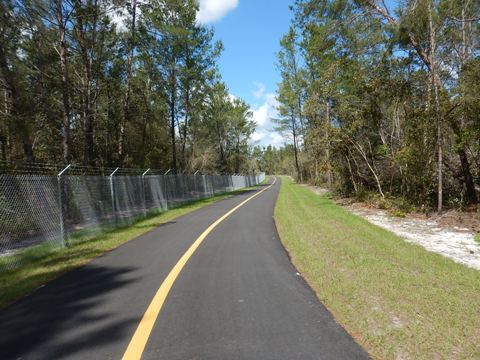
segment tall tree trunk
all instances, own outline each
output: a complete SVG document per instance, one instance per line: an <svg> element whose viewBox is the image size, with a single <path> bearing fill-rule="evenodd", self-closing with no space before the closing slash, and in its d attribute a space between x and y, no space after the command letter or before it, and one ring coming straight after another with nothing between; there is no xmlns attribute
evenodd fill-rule
<svg viewBox="0 0 480 360"><path fill-rule="evenodd" d="M301 183L303 181L303 177L301 172L300 169L298 158L297 134L296 123L296 122L294 113L293 110L291 116L292 126L292 130L293 140L294 150L295 164L297 172L297 176L299 177Z"/></svg>
<svg viewBox="0 0 480 360"><path fill-rule="evenodd" d="M190 88L188 85L186 89L185 100L185 111L184 122L182 132L182 137L181 141L182 141L181 147L182 155L182 168L186 168L186 146L188 130L189 122L190 99Z"/></svg>
<svg viewBox="0 0 480 360"><path fill-rule="evenodd" d="M95 166L94 144L94 110L92 88L92 81L93 77L92 70L93 55L96 40L97 22L97 0L87 2L86 7L88 12L85 17L81 2L76 2L77 16L77 25L78 37L82 62L83 74L82 85L82 95L83 99L82 103L83 123L84 136L83 161L85 165ZM91 11L95 12L92 15ZM90 24L90 17L92 19Z"/></svg>
<svg viewBox="0 0 480 360"><path fill-rule="evenodd" d="M150 98L152 90L151 85L151 80L149 77L147 80L147 85L145 91L145 107L146 111L143 115L142 131L141 144L141 163L143 168L147 164L146 159L146 155L148 151L147 146L147 136L149 121L152 116L151 104Z"/></svg>
<svg viewBox="0 0 480 360"><path fill-rule="evenodd" d="M67 58L67 54L68 50L66 40L66 31L65 20L63 14L62 0L56 0L56 16L58 24L59 36L59 49L60 65L62 77L62 99L63 103L62 132L62 139L63 161L66 166L70 161L70 135L71 113L69 95L69 80Z"/></svg>
<svg viewBox="0 0 480 360"><path fill-rule="evenodd" d="M431 74L432 86L434 90L435 113L437 132L437 150L438 154L437 163L437 209L438 213L441 213L443 209L443 137L442 120L440 112L440 107L439 90L437 82L435 81L437 76L436 70L436 30L433 23L432 8L432 4L430 0L428 7L428 15L430 39L430 46Z"/></svg>
<svg viewBox="0 0 480 360"><path fill-rule="evenodd" d="M237 175L240 171L240 135L237 135L236 142L236 151L235 168L235 172Z"/></svg>
<svg viewBox="0 0 480 360"><path fill-rule="evenodd" d="M216 128L219 145L220 155L220 162L222 166L221 172L225 171L226 167L226 163L225 154L223 143L223 137L219 122L218 123L218 119L216 122ZM214 115L217 116L219 115Z"/></svg>
<svg viewBox="0 0 480 360"><path fill-rule="evenodd" d="M84 85L83 113L84 121L84 164L94 166L94 136L93 132L94 122L92 106L92 88L91 83L92 79L91 66L90 60L88 54L88 50L84 48L83 56L84 74L85 72Z"/></svg>
<svg viewBox="0 0 480 360"><path fill-rule="evenodd" d="M1 156L0 157L2 161L7 161L6 141L6 137L2 135L0 138L0 152Z"/></svg>
<svg viewBox="0 0 480 360"><path fill-rule="evenodd" d="M176 99L176 88L174 84L172 84L170 99L170 131L172 151L172 166L171 164L172 169L176 174L177 170L177 164L176 143L176 136L175 132L176 124L176 115L175 111ZM176 74L172 73L171 77L175 82L175 75Z"/></svg>
<svg viewBox="0 0 480 360"><path fill-rule="evenodd" d="M358 194L358 190L357 186L353 173L350 161L348 155L345 155L345 156L347 163L351 180L353 185L355 194Z"/></svg>
<svg viewBox="0 0 480 360"><path fill-rule="evenodd" d="M466 186L466 192L467 202L471 204L476 204L478 201L473 177L471 173L470 164L468 158L467 153L463 145L456 150L459 156L461 164L463 179Z"/></svg>
<svg viewBox="0 0 480 360"><path fill-rule="evenodd" d="M455 138L457 147L457 153L459 157L461 165L463 178L466 188L466 195L468 203L474 204L478 202L475 188L474 179L472 175L466 147L465 143L464 143L462 134L465 124L465 102L464 97L462 95L460 121L459 127L453 118L451 124L453 130L455 134ZM466 16L465 9L470 5L470 1L462 2L461 19L461 34L462 42L460 54L460 72L469 58L469 53L470 53L468 44L466 26Z"/></svg>
<svg viewBox="0 0 480 360"><path fill-rule="evenodd" d="M114 105L114 99L113 90L110 84L107 84L107 125L105 157L106 163L108 167L113 167L115 164L113 156L116 151L116 143L115 141L117 136L116 127L112 123L115 116Z"/></svg>
<svg viewBox="0 0 480 360"><path fill-rule="evenodd" d="M11 134L8 114L10 113L9 106L9 97L6 89L3 89L4 105L4 134L2 140L2 152L3 156L2 157L4 161L10 161L11 152L10 145L10 132Z"/></svg>
<svg viewBox="0 0 480 360"><path fill-rule="evenodd" d="M455 119L451 119L450 124L454 134L455 135L456 151L459 157L461 166L462 176L466 188L466 192L467 202L471 204L477 203L478 201L475 188L474 179L471 172L471 168L467 153L466 147L462 137L462 128L456 123Z"/></svg>
<svg viewBox="0 0 480 360"><path fill-rule="evenodd" d="M147 145L147 140L148 120L148 115L147 115L143 117L142 129L141 142L141 163L142 167L145 167L146 163Z"/></svg>
<svg viewBox="0 0 480 360"><path fill-rule="evenodd" d="M119 167L123 164L125 156L125 137L126 125L130 120L130 113L129 109L130 95L131 80L133 72L134 53L135 47L136 16L137 0L132 0L132 18L131 31L129 43L129 56L127 62L127 72L124 96L123 103L123 118L120 124L120 129L118 145L118 149Z"/></svg>
<svg viewBox="0 0 480 360"><path fill-rule="evenodd" d="M330 101L331 100L327 99L326 106L326 143L325 150L327 166L327 183L330 188L332 184L332 174L330 164L330 138L329 140L330 134L331 115L330 112L331 110L330 105Z"/></svg>
<svg viewBox="0 0 480 360"><path fill-rule="evenodd" d="M10 67L7 60L7 55L4 47L0 44L0 74L3 80L5 90L7 94L8 102L10 102L10 113L6 115L12 118L10 119L14 119L13 124L15 130L15 134L19 136L21 140L23 153L25 158L28 162L34 162L35 160L33 149L33 145L30 136L30 131L26 119L25 108L18 92L17 80L14 73Z"/></svg>

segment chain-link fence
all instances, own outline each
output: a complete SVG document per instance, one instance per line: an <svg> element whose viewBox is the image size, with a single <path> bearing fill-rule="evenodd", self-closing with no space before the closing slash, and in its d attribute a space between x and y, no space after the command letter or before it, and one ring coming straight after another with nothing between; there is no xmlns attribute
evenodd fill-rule
<svg viewBox="0 0 480 360"><path fill-rule="evenodd" d="M27 257L19 255L40 250L44 253L53 249L68 246L73 242L87 239L113 228L130 224L137 220L150 214L167 210L195 200L202 199L258 184L265 179L265 174L249 175L155 175L147 171L140 175L121 175L121 172L113 171L109 176L91 175L73 175L65 171L57 175L31 174L0 174L0 271L20 267Z"/></svg>

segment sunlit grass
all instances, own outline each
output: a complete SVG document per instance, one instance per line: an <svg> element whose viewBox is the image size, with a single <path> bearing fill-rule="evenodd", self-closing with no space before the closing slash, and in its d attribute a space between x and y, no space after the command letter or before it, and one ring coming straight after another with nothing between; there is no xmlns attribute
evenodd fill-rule
<svg viewBox="0 0 480 360"><path fill-rule="evenodd" d="M315 291L320 299L352 336L370 352L375 359L480 359L480 272L456 263L440 255L429 252L417 245L406 243L403 239L356 216L332 202L325 196L316 195L306 188L295 184L288 178L284 177L275 212L275 217L279 233L296 266Z"/></svg>
<svg viewBox="0 0 480 360"><path fill-rule="evenodd" d="M257 188L253 187L225 194L219 195L213 197L192 202L159 214L154 214L131 225L109 231L93 238L85 232L77 232L73 237L71 246L67 248L53 248L47 244L43 244L27 248L12 255L0 257L0 268L6 262L19 262L21 266L13 270L0 272L0 308L4 307L39 287L64 273L82 265L93 259L146 232L160 225L205 206L221 200Z"/></svg>

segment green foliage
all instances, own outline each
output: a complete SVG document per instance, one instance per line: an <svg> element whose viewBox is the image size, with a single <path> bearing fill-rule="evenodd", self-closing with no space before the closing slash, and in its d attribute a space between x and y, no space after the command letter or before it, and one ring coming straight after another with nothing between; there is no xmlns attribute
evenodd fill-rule
<svg viewBox="0 0 480 360"><path fill-rule="evenodd" d="M71 2L61 0L56 2L23 0L19 1L6 0L0 4L0 113L0 160L9 161L30 160L53 162L67 161L88 165L149 167L193 171L207 169L212 172L247 171L254 169L247 142L254 128L248 105L239 99L233 104L218 72L217 60L223 48L221 43L213 40L214 30L196 23L198 1L163 0L151 2L137 0L108 2L91 0ZM65 42L60 39L65 31ZM62 58L62 48L67 54ZM201 158L203 154L215 154Z"/></svg>
<svg viewBox="0 0 480 360"><path fill-rule="evenodd" d="M408 206L432 207L436 205L438 192L438 149L441 144L443 151L443 196L447 204L455 207L479 201L475 188L480 188L480 122L477 117L480 112L480 61L479 57L480 45L478 41L480 6L478 2L416 0L397 3L395 9L384 8L385 3L371 0L296 0L293 9L295 15L292 26L282 40L279 56L279 68L282 80L278 88L279 111L281 116L279 130L291 134L294 128L303 130L298 132L297 150L300 170L290 174L301 173L306 180L340 189L343 194L361 196L375 191L385 204L392 198L404 198ZM438 105L435 101L435 89L438 89ZM436 46L433 59L432 46Z"/></svg>
<svg viewBox="0 0 480 360"><path fill-rule="evenodd" d="M253 155L255 158L259 169L267 174L291 174L296 171L294 161L294 150L293 145L287 145L284 147L278 149L270 145L265 148L255 147L253 150Z"/></svg>

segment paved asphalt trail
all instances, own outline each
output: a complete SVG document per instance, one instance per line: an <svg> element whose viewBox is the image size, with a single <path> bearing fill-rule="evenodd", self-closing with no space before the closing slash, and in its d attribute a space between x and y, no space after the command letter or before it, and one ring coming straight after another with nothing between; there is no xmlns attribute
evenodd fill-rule
<svg viewBox="0 0 480 360"><path fill-rule="evenodd" d="M200 359L204 360L257 359L368 359L367 355L334 320L292 266L277 236L272 216L279 187L279 180L275 185L245 204L216 227L207 237L190 259L172 287L148 340L142 359ZM254 193L250 192L217 202L159 227L42 287L33 294L0 312L0 359L121 359L147 307L168 273L193 242L210 224Z"/></svg>

